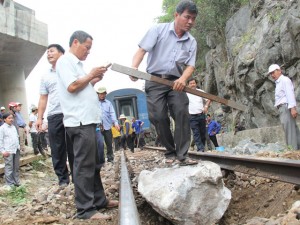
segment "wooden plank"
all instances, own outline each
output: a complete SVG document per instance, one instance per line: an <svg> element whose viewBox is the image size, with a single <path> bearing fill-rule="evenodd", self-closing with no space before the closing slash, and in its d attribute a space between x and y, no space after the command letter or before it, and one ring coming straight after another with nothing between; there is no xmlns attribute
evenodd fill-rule
<svg viewBox="0 0 300 225"><path fill-rule="evenodd" d="M128 75L141 79L151 81L173 87L174 82L169 80L154 76L150 74L128 67L124 66L114 63L111 68L112 70ZM185 87L183 91L214 101L231 107L242 111L246 111L247 107L243 105L237 103L231 100L225 99L211 94L187 87Z"/></svg>
<svg viewBox="0 0 300 225"><path fill-rule="evenodd" d="M30 163L36 160L39 160L43 158L43 156L41 155L26 155L28 156L21 157L20 162L20 167ZM0 164L0 174L4 174L4 169L5 165L4 164Z"/></svg>

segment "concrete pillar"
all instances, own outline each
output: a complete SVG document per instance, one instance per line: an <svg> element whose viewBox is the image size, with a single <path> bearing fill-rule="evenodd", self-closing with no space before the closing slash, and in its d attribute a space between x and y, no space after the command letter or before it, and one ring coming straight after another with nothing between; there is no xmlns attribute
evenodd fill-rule
<svg viewBox="0 0 300 225"><path fill-rule="evenodd" d="M25 76L23 68L15 66L5 66L7 67L2 67L0 72L1 76L0 88L1 92L1 102L0 104L4 105L7 110L8 108L8 103L12 101L22 103L22 110L21 112L27 124L28 124L29 114L27 103L27 100L25 86Z"/></svg>

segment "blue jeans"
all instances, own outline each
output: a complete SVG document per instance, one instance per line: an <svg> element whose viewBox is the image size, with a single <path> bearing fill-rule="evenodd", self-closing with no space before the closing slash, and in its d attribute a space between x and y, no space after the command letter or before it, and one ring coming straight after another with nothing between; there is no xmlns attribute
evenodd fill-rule
<svg viewBox="0 0 300 225"><path fill-rule="evenodd" d="M205 114L198 114L196 115L190 115L190 125L193 133L193 137L196 145L197 147L197 151L204 151L205 146L206 134L206 125Z"/></svg>

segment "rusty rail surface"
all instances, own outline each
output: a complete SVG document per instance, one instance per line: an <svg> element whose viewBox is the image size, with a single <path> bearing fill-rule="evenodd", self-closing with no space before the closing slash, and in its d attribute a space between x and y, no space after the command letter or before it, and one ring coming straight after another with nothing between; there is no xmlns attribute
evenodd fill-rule
<svg viewBox="0 0 300 225"><path fill-rule="evenodd" d="M241 156L223 154L219 153L210 153L202 152L204 153L193 152L189 152L189 157L199 160L204 160L211 161L219 165L223 169L235 171L256 176L261 177L272 179L279 181L300 185L300 160L294 160L279 158L265 158L245 155ZM143 147L149 150L154 150L165 151L165 148L148 146Z"/></svg>

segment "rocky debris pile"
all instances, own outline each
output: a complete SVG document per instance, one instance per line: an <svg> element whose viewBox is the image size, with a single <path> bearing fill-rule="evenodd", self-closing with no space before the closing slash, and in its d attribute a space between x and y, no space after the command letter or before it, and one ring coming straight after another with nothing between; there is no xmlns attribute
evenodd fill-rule
<svg viewBox="0 0 300 225"><path fill-rule="evenodd" d="M254 140L250 138L246 138L246 139L239 141L239 142L235 147L231 148L229 147L225 147L224 152L229 154L238 155L251 155L260 154L263 152L281 153L285 151L286 147L287 146L279 142L273 143L269 143L265 144L263 143L259 143Z"/></svg>

